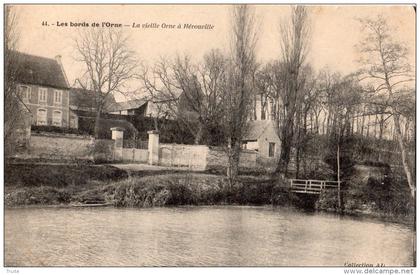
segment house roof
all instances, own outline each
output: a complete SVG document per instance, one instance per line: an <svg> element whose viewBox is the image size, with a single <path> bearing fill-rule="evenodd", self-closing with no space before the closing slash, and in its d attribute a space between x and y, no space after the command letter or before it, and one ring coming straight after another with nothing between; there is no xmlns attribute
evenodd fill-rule
<svg viewBox="0 0 420 275"><path fill-rule="evenodd" d="M244 136L241 140L258 140L261 135L263 134L266 129L266 128L270 126L275 127L273 122L270 120L251 120L253 121L248 121L246 130Z"/></svg>
<svg viewBox="0 0 420 275"><path fill-rule="evenodd" d="M116 127L124 129L124 136L127 138L133 138L137 136L138 136L138 131L133 125L133 124L125 120L109 119L100 118L100 124L99 122L100 127L99 132L100 132L100 136L106 136L110 135L111 131L110 129Z"/></svg>
<svg viewBox="0 0 420 275"><path fill-rule="evenodd" d="M17 79L20 83L27 84L34 84L36 85L67 89L69 88L66 78L65 74L60 63L55 59L31 55L19 52L13 52L15 53L18 66L18 72Z"/></svg>
<svg viewBox="0 0 420 275"><path fill-rule="evenodd" d="M134 126L133 124L125 120L120 119L116 119L100 118L99 123L99 138L104 139L111 139L112 135L111 129L116 127L124 129L124 138L133 139L139 136L139 132ZM87 132L91 134L94 134L95 121L95 117L83 116L79 116L79 129ZM81 111L71 111L77 114Z"/></svg>
<svg viewBox="0 0 420 275"><path fill-rule="evenodd" d="M146 99L133 99L135 100L131 100L123 102L117 102L111 105L108 109L108 111L112 112L119 111L127 110L136 109L147 103L148 100Z"/></svg>
<svg viewBox="0 0 420 275"><path fill-rule="evenodd" d="M94 91L80 88L71 88L70 97L70 105L72 108L81 110L88 109L92 109L96 108L95 99L95 95ZM111 94L110 94L105 98L104 111L108 111L110 107L116 104L115 97Z"/></svg>

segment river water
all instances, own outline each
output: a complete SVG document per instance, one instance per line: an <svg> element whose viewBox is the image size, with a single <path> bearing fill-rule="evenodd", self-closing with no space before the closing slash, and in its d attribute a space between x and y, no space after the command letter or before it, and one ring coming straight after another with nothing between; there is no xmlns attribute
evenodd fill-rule
<svg viewBox="0 0 420 275"><path fill-rule="evenodd" d="M102 208L22 208L5 210L5 266L12 266L342 266L346 264L383 264L387 266L413 266L414 231L408 226L365 218L345 217L331 214L309 213L284 208L227 206L225 207L187 207L136 209Z"/></svg>

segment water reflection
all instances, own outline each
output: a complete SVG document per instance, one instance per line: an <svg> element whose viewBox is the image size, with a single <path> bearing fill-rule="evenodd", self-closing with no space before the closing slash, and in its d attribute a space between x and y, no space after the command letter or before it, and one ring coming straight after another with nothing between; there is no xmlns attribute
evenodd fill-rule
<svg viewBox="0 0 420 275"><path fill-rule="evenodd" d="M347 263L384 264L388 266L412 265L413 261L414 233L408 226L371 220L315 213L305 213L288 209L274 209L267 207L228 207L188 207L141 209L95 208L63 208L9 209L5 211L5 262L7 266L202 266L341 266Z"/></svg>

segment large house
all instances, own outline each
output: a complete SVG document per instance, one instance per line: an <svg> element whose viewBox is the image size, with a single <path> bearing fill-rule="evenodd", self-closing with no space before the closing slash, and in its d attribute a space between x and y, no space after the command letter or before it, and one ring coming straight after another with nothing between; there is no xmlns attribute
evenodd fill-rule
<svg viewBox="0 0 420 275"><path fill-rule="evenodd" d="M32 115L31 125L52 126L71 128L77 128L76 117L72 115L69 108L70 92L70 87L65 72L61 63L61 56L58 56L54 59L31 55L18 52L16 54L18 67L17 84L17 88L22 102Z"/></svg>

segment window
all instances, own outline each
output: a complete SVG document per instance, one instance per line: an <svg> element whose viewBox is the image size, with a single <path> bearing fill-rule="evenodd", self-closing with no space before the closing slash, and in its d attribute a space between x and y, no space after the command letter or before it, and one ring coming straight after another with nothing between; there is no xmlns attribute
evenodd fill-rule
<svg viewBox="0 0 420 275"><path fill-rule="evenodd" d="M54 112L53 110L53 117L52 122L53 126L62 126L62 112L60 111L55 110Z"/></svg>
<svg viewBox="0 0 420 275"><path fill-rule="evenodd" d="M54 103L56 103L61 104L62 102L62 91L58 90L55 90L54 93Z"/></svg>
<svg viewBox="0 0 420 275"><path fill-rule="evenodd" d="M274 157L275 149L275 143L270 142L269 145L269 157Z"/></svg>
<svg viewBox="0 0 420 275"><path fill-rule="evenodd" d="M47 125L47 110L45 109L38 109L37 114L37 125Z"/></svg>
<svg viewBox="0 0 420 275"><path fill-rule="evenodd" d="M19 86L19 94L22 100L22 101L27 102L29 102L29 100L31 96L31 91L29 86Z"/></svg>
<svg viewBox="0 0 420 275"><path fill-rule="evenodd" d="M39 102L42 103L46 103L47 101L47 89L45 88L39 88Z"/></svg>

